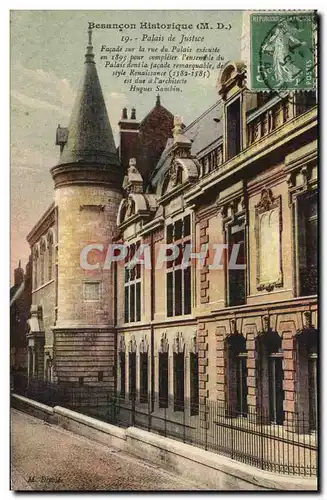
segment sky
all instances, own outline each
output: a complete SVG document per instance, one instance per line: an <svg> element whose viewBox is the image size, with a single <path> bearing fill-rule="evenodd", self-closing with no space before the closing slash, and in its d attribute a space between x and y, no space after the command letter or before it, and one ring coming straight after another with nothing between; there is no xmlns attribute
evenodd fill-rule
<svg viewBox="0 0 327 500"><path fill-rule="evenodd" d="M218 20L232 25L232 31L213 30L210 34L210 46L219 46L226 60L240 60L242 11L235 11L46 11L11 11L10 67L11 157L11 272L20 260L25 267L30 252L26 236L53 201L54 195L52 178L49 169L58 162L59 150L55 145L55 132L58 124L67 127L79 83L82 76L85 50L87 39L88 22L103 23L137 23L141 21L168 23L189 23L208 22L215 25ZM118 45L126 31L107 30L94 30L93 43L98 73L117 147L118 145L118 124L123 106L136 108L137 119L141 119L155 106L155 93L135 94L100 63L100 49L102 45ZM185 86L182 93L161 93L161 103L175 115L182 116L185 124L189 124L217 100L216 82L219 70L208 79L194 79ZM145 31L137 29L132 32L138 38ZM153 33L157 35L163 34L160 30Z"/></svg>

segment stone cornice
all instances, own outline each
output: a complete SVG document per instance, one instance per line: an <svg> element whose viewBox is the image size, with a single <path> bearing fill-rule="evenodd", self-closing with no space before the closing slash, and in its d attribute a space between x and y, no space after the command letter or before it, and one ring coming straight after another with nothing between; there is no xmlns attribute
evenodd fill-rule
<svg viewBox="0 0 327 500"><path fill-rule="evenodd" d="M151 217L152 213L150 210L140 210L139 212L130 217L125 221L121 223L118 227L118 230L121 232L125 230L130 226L140 221L147 220Z"/></svg>
<svg viewBox="0 0 327 500"><path fill-rule="evenodd" d="M226 180L237 173L240 173L253 163L265 157L282 146L288 143L307 131L317 126L317 107L287 122L268 136L264 137L260 140L247 148L239 154L226 162L216 170L206 176L187 192L183 195L187 203L193 203L198 198L203 196L210 189L214 187L216 188L218 184Z"/></svg>
<svg viewBox="0 0 327 500"><path fill-rule="evenodd" d="M109 165L101 165L82 163L75 163L52 166L51 173L55 184L55 188L71 185L93 185L110 187L112 189L121 192L122 188L121 188L123 180L123 170L119 167L115 165L107 166Z"/></svg>
<svg viewBox="0 0 327 500"><path fill-rule="evenodd" d="M56 212L55 205L54 201L50 206L44 213L36 224L28 234L26 239L30 246L33 246L47 230L55 224Z"/></svg>
<svg viewBox="0 0 327 500"><path fill-rule="evenodd" d="M144 226L143 226L142 230L140 230L138 234L141 236L143 236L151 232L154 232L156 229L161 228L164 226L164 221L165 221L163 217L159 217L154 219L149 222Z"/></svg>
<svg viewBox="0 0 327 500"><path fill-rule="evenodd" d="M279 310L287 309L292 310L296 309L307 310L308 306L314 309L318 306L317 301L317 295L312 296L302 297L296 297L289 299L265 302L259 302L255 304L246 304L239 306L233 306L211 311L211 316L232 316L237 318L245 315L254 313L261 314L263 310L270 313L275 313Z"/></svg>

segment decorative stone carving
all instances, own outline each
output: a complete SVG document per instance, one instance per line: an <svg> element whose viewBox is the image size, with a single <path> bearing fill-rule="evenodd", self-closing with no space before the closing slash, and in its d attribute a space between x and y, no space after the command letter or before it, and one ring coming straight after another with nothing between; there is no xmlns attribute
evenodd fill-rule
<svg viewBox="0 0 327 500"><path fill-rule="evenodd" d="M174 122L173 135L176 136L180 135L182 132L182 119L180 116L176 115L174 118Z"/></svg>
<svg viewBox="0 0 327 500"><path fill-rule="evenodd" d="M177 332L175 336L174 343L174 351L176 354L183 353L185 345L182 333Z"/></svg>
<svg viewBox="0 0 327 500"><path fill-rule="evenodd" d="M125 352L126 350L125 337L124 335L120 335L119 346L119 352Z"/></svg>
<svg viewBox="0 0 327 500"><path fill-rule="evenodd" d="M310 175L310 174L309 170L307 166L305 166L301 168L302 182L303 186L303 190L305 190L305 192L308 188L308 182Z"/></svg>
<svg viewBox="0 0 327 500"><path fill-rule="evenodd" d="M261 198L259 202L256 206L256 209L259 213L267 211L276 206L276 201L273 196L271 189L263 189L261 193Z"/></svg>
<svg viewBox="0 0 327 500"><path fill-rule="evenodd" d="M125 214L126 218L130 217L134 213L135 209L135 205L133 200L130 198L128 198L126 204L126 210Z"/></svg>
<svg viewBox="0 0 327 500"><path fill-rule="evenodd" d="M230 320L230 328L231 334L238 334L237 326L237 322L235 318Z"/></svg>
<svg viewBox="0 0 327 500"><path fill-rule="evenodd" d="M275 198L272 193L271 189L263 189L259 203L255 207L255 214L256 220L255 224L256 242L257 272L257 289L260 290L272 291L275 287L282 286L282 266L281 243L282 222L281 213L281 195Z"/></svg>
<svg viewBox="0 0 327 500"><path fill-rule="evenodd" d="M165 332L163 332L161 337L159 345L159 352L164 353L168 353L169 345L167 337L167 333Z"/></svg>
<svg viewBox="0 0 327 500"><path fill-rule="evenodd" d="M270 329L270 319L269 315L266 315L262 316L262 328L263 332L267 333Z"/></svg>
<svg viewBox="0 0 327 500"><path fill-rule="evenodd" d="M148 342L147 337L148 336L144 335L141 340L140 345L140 353L147 353L148 351Z"/></svg>
<svg viewBox="0 0 327 500"><path fill-rule="evenodd" d="M128 349L130 353L135 353L137 348L136 339L135 340L135 335L132 335L130 340L128 344Z"/></svg>
<svg viewBox="0 0 327 500"><path fill-rule="evenodd" d="M177 162L173 162L170 168L170 184L169 182L170 187L174 187L178 184L178 180L179 166L175 163Z"/></svg>
<svg viewBox="0 0 327 500"><path fill-rule="evenodd" d="M195 331L191 339L190 344L190 352L194 352L192 353L197 354L198 351L197 346L197 332Z"/></svg>
<svg viewBox="0 0 327 500"><path fill-rule="evenodd" d="M312 321L312 312L310 311L306 311L303 313L304 319L304 328L309 329L309 328L313 328Z"/></svg>

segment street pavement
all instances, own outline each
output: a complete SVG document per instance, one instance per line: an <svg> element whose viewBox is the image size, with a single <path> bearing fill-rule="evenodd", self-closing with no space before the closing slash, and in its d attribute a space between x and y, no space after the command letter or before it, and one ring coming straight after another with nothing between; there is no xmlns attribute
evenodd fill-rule
<svg viewBox="0 0 327 500"><path fill-rule="evenodd" d="M206 488L179 477L147 462L133 457L119 450L102 445L13 409L11 413L11 489L17 491L25 491L29 490L40 491L105 491L119 491L142 490L152 491L163 490L202 490Z"/></svg>

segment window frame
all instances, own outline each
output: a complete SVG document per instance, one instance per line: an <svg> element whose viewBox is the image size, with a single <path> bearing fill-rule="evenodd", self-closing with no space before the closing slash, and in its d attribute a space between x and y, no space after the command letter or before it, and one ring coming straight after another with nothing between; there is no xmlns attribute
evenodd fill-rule
<svg viewBox="0 0 327 500"><path fill-rule="evenodd" d="M308 246L308 222L316 221L318 225L318 189L312 189L298 194L296 198L296 202L294 205L294 215L293 219L295 223L294 225L295 233L295 261L296 283L296 296L301 297L316 295L318 292L318 283L317 283L314 291L306 292L303 276L307 274L308 264L307 252ZM307 217L308 204L304 203L311 198L315 198L316 204L316 214L312 216ZM300 264L301 252L303 252L303 247L305 247L305 254L306 266L301 266ZM318 250L316 256L316 264L315 271L317 277L318 259ZM317 229L317 240L318 238L318 227ZM302 276L300 275L304 268Z"/></svg>
<svg viewBox="0 0 327 500"><path fill-rule="evenodd" d="M149 359L148 352L146 351L144 352L140 352L139 359L139 366L140 386L139 395L140 403L148 403L149 376ZM146 369L143 368L146 366Z"/></svg>
<svg viewBox="0 0 327 500"><path fill-rule="evenodd" d="M128 253L125 259L124 274L124 323L136 323L141 321L142 317L141 305L142 267L140 263L136 264L132 269L127 269L128 263L140 246L142 240L138 240L132 243L128 246ZM133 309L132 306L131 297L133 297ZM132 251L132 257L130 254Z"/></svg>
<svg viewBox="0 0 327 500"><path fill-rule="evenodd" d="M83 302L91 303L95 303L100 301L102 297L102 281L98 280L88 280L83 282ZM98 285L98 298L91 298L91 299L86 297L86 291L87 285Z"/></svg>
<svg viewBox="0 0 327 500"><path fill-rule="evenodd" d="M171 318L188 315L192 314L192 265L191 258L186 265L183 261L183 257L179 255L175 260L166 262L166 298L165 302L166 308L166 317ZM186 245L192 245L192 213L185 213L182 217L178 217L166 223L165 232L165 240L167 245L177 245L181 247L183 252ZM178 301L176 297L178 290L176 286L177 275L181 277L180 298L180 309L176 311L176 305ZM176 227L181 224L181 233L180 237L176 238ZM187 218L189 220L188 224L189 232L185 235L185 222ZM188 280L188 290L186 295L186 280ZM171 235L167 234L171 230ZM168 282L171 281L171 286Z"/></svg>
<svg viewBox="0 0 327 500"><path fill-rule="evenodd" d="M239 216L225 224L225 240L228 246L228 255L226 269L226 306L229 307L247 304L247 292L248 288L247 281L248 278L247 273L247 268L248 254L247 247L248 243L247 232L247 225L245 215ZM244 236L243 245L244 259L244 263L245 269L234 270L234 271L243 272L244 278L244 296L242 301L234 302L236 301L231 300L231 270L229 269L230 253L231 252L230 245L232 228L238 226L242 226L241 230L234 233L242 231Z"/></svg>

